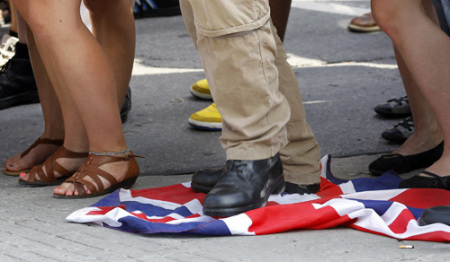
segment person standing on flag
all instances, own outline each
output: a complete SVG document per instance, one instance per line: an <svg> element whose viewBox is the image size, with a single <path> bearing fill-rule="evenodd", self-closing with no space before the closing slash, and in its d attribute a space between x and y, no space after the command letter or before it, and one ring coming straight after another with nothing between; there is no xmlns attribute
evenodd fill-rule
<svg viewBox="0 0 450 262"><path fill-rule="evenodd" d="M269 0L181 0L180 5L186 26L199 52L211 91L212 96L223 119L221 142L226 152L227 161L225 169L220 173L214 186L204 199L204 213L213 216L229 216L264 206L270 194L282 192L285 187L284 178L300 190L313 186L317 192L320 180L319 175L320 171L319 167L320 155L318 144L307 122L296 77L286 60L284 48L270 20Z"/></svg>

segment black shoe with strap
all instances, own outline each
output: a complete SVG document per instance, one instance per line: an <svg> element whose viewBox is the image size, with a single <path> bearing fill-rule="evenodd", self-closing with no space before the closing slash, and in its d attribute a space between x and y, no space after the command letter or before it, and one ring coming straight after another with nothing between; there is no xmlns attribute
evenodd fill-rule
<svg viewBox="0 0 450 262"><path fill-rule="evenodd" d="M390 142L398 144L403 144L409 137L413 135L415 130L414 125L413 119L412 117L408 117L394 126L385 130L381 135L384 139Z"/></svg>
<svg viewBox="0 0 450 262"><path fill-rule="evenodd" d="M383 117L392 118L400 118L407 117L411 115L411 111L409 103L407 96L403 96L405 97L395 98L391 99L386 102L382 104L377 105L374 109L376 113Z"/></svg>
<svg viewBox="0 0 450 262"><path fill-rule="evenodd" d="M428 175L429 175L429 177L417 175L403 181L399 184L399 188L436 188L450 190L450 175L448 176L438 176L438 175L428 171L422 171L421 173Z"/></svg>

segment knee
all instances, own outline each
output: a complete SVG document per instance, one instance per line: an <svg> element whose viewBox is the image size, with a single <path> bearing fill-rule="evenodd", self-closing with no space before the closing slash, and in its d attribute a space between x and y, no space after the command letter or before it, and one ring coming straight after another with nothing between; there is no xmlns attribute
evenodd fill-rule
<svg viewBox="0 0 450 262"><path fill-rule="evenodd" d="M399 24L397 21L397 14L398 10L394 10L388 6L385 5L379 6L375 3L378 1L373 1L372 4L372 14L379 27L387 34L390 36L394 34L395 31L397 31L397 27Z"/></svg>
<svg viewBox="0 0 450 262"><path fill-rule="evenodd" d="M50 27L55 24L54 21L50 20L47 16L40 15L36 13L32 12L31 12L26 15L23 15L24 20L25 20L34 36L37 38L47 38L49 34L52 29Z"/></svg>

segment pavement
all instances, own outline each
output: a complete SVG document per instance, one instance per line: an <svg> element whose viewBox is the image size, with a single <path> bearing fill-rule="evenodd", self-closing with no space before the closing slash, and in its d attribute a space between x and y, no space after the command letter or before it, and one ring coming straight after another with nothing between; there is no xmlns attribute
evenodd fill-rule
<svg viewBox="0 0 450 262"><path fill-rule="evenodd" d="M447 261L449 244L418 241L402 241L342 227L323 230L298 230L263 236L204 237L171 235L159 235L145 236L126 233L91 225L74 224L65 221L65 217L75 210L95 203L99 198L76 200L57 200L52 197L52 188L22 188L17 185L17 178L0 175L0 261L176 261L414 261ZM383 32L364 34L351 33L346 28L351 18L369 11L371 1L308 1L294 0L285 40L285 45L289 59L298 78L309 122L320 144L322 155L329 154L333 155L332 168L334 175L344 179L370 176L366 166L380 154L390 152L398 146L385 141L379 136L383 130L397 123L400 119L382 119L373 112L374 106L391 98L404 95L390 40ZM192 129L186 122L190 114L207 106L211 102L197 100L189 95L189 85L204 77L198 55L186 31L181 16L136 20L137 32L137 44L136 61L131 86L133 94L133 107L124 128L129 146L137 153L147 158L139 161L142 173L134 189L156 187L189 181L192 173L199 168L222 165L226 159L219 142L220 132L203 132ZM28 147L43 131L43 123L39 104L3 109L0 116L0 134L2 141L0 159L4 160ZM414 245L415 249L398 249L403 244ZM412 173L401 176L409 177Z"/></svg>

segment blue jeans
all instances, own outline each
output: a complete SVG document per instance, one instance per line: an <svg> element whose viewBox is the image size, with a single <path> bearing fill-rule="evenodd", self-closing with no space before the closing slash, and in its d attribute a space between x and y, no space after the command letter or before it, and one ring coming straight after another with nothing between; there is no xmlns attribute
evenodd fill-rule
<svg viewBox="0 0 450 262"><path fill-rule="evenodd" d="M442 30L449 36L450 36L450 0L433 0L433 3L437 13Z"/></svg>

